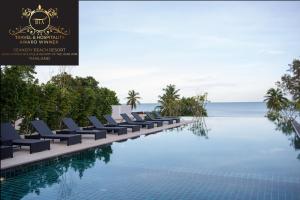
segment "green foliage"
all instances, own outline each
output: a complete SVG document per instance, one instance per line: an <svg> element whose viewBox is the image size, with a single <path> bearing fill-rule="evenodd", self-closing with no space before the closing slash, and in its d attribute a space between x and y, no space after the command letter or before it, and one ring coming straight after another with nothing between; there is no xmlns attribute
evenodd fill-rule
<svg viewBox="0 0 300 200"><path fill-rule="evenodd" d="M184 116L192 116L194 111L193 112L193 108L196 103L195 98L191 97L182 97L180 101L181 107L181 115Z"/></svg>
<svg viewBox="0 0 300 200"><path fill-rule="evenodd" d="M51 78L51 80L45 84L38 85L38 80L34 78L35 70L34 66L5 66L1 72L1 122L5 122L9 121L13 122L22 118L21 131L26 134L31 133L30 121L37 118L44 119L51 129L58 129L62 128L62 117L72 117L79 125L84 126L88 124L87 119L87 115L96 115L99 119L103 119L103 115L111 113L111 105L120 104L115 92L98 86L98 82L92 77L77 77L73 78L70 74L62 73Z"/></svg>
<svg viewBox="0 0 300 200"><path fill-rule="evenodd" d="M180 113L180 103L179 98L180 100L180 95L177 93L181 90L177 89L176 90L176 86L171 84L169 85L167 85L166 88L163 88L164 93L161 97L160 95L159 98L158 102L160 103L161 107L161 111L162 115L179 115Z"/></svg>
<svg viewBox="0 0 300 200"><path fill-rule="evenodd" d="M141 96L140 98L139 93L134 91L135 90L131 90L128 92L128 96L126 97L127 101L127 105L130 105L131 106L131 110L132 109L136 108L137 104L140 104L139 99L141 99Z"/></svg>
<svg viewBox="0 0 300 200"><path fill-rule="evenodd" d="M59 112L57 117L57 121L60 122L63 117L68 116L73 118L79 125L84 126L88 125L87 116L92 115L96 115L99 119L103 119L103 115L111 113L111 105L119 104L119 102L114 91L112 91L106 88L101 88L97 85L99 84L94 78L89 76L85 78L81 77L77 77L73 78L70 74L64 73L53 77L49 82L53 84L57 87L59 87L59 91L61 91L59 95L60 99L56 101ZM56 127L57 123L54 123L53 126ZM61 125L56 128L61 128Z"/></svg>
<svg viewBox="0 0 300 200"><path fill-rule="evenodd" d="M205 106L207 99L207 94L205 93L204 95L200 95L192 97L186 97L188 98L182 97L180 100L180 115L185 116L207 116L207 112L205 108Z"/></svg>
<svg viewBox="0 0 300 200"><path fill-rule="evenodd" d="M265 101L267 102L267 106L269 110L268 116L274 117L275 113L288 119L296 118L297 112L300 117L300 60L296 59L289 66L288 73L283 75L281 78L281 81L279 81L275 84L279 87L275 89L271 87L267 92ZM288 97L293 97L290 99L286 98Z"/></svg>
<svg viewBox="0 0 300 200"><path fill-rule="evenodd" d="M21 126L21 130L26 134L30 133L32 129L31 128L30 121L34 120L36 118L41 114L40 103L41 98L40 97L42 94L41 88L39 86L37 80L33 83L28 83L24 91L24 94L22 103L20 106L20 111L21 115L18 117L23 118Z"/></svg>
<svg viewBox="0 0 300 200"><path fill-rule="evenodd" d="M281 82L277 82L278 85L286 92L292 95L293 100L298 103L300 102L300 60L295 59L292 64L289 64L289 70L287 70L291 73L287 74L284 74L281 78Z"/></svg>
<svg viewBox="0 0 300 200"><path fill-rule="evenodd" d="M193 116L196 117L203 117L207 116L207 112L205 107L207 102L207 93L202 94L204 95L198 95L192 98L196 99L195 100L195 103L193 107Z"/></svg>
<svg viewBox="0 0 300 200"><path fill-rule="evenodd" d="M35 72L33 66L13 66L9 67L1 67L1 121L11 121L13 122L21 116L22 116L25 109L23 107L24 103L29 101L28 100L28 85L35 83L34 76Z"/></svg>
<svg viewBox="0 0 300 200"><path fill-rule="evenodd" d="M295 102L295 107L298 112L300 112L300 100L299 100Z"/></svg>
<svg viewBox="0 0 300 200"><path fill-rule="evenodd" d="M97 94L96 95L95 106L93 111L93 115L97 116L98 119L103 120L105 120L104 119L103 115L107 114L111 114L112 110L111 104L112 105L119 105L119 101L117 97L115 92L104 87L102 87L96 90Z"/></svg>
<svg viewBox="0 0 300 200"><path fill-rule="evenodd" d="M270 88L267 92L267 93L264 100L266 102L267 106L267 108L273 111L277 112L283 109L287 106L288 102L288 99L286 97L285 98L283 93L279 88L273 89L275 88Z"/></svg>
<svg viewBox="0 0 300 200"><path fill-rule="evenodd" d="M45 120L45 121L50 127L54 129L58 129L62 126L61 122L62 118L66 116L71 112L73 105L72 106L73 100L73 96L71 92L71 91L64 89L66 88L61 88L55 84L51 82L48 82L48 83L41 85L42 91L40 105L40 113L39 118Z"/></svg>
<svg viewBox="0 0 300 200"><path fill-rule="evenodd" d="M267 116L268 119L274 122L280 117L279 112L273 111L268 111Z"/></svg>
<svg viewBox="0 0 300 200"><path fill-rule="evenodd" d="M162 115L167 116L200 116L207 116L207 112L205 108L206 103L207 99L207 94L200 95L192 97L184 97L180 98L180 95L177 93L181 90L177 89L175 85L166 85L168 86L162 90L165 92L162 96L159 96L159 101Z"/></svg>

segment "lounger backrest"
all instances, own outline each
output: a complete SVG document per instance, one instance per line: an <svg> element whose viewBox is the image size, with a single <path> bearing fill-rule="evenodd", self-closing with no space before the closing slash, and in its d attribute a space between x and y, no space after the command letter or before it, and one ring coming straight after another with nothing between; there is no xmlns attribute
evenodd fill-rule
<svg viewBox="0 0 300 200"><path fill-rule="evenodd" d="M103 128L104 126L97 118L96 116L89 116L88 118L89 120L95 128Z"/></svg>
<svg viewBox="0 0 300 200"><path fill-rule="evenodd" d="M128 123L133 122L130 118L126 113L121 113L123 114L120 114L124 120Z"/></svg>
<svg viewBox="0 0 300 200"><path fill-rule="evenodd" d="M143 121L143 120L138 113L132 112L131 114L133 115L135 119L139 121Z"/></svg>
<svg viewBox="0 0 300 200"><path fill-rule="evenodd" d="M1 140L4 141L18 139L20 139L20 136L14 128L10 123L1 123Z"/></svg>
<svg viewBox="0 0 300 200"><path fill-rule="evenodd" d="M63 118L63 120L62 120L65 125L66 125L69 130L74 131L79 130L80 128L74 121L72 118Z"/></svg>
<svg viewBox="0 0 300 200"><path fill-rule="evenodd" d="M53 135L53 133L46 123L42 120L34 120L36 121L31 121L31 123L38 133L42 136Z"/></svg>
<svg viewBox="0 0 300 200"><path fill-rule="evenodd" d="M155 120L154 119L151 113L149 112L145 112L145 113L149 119L150 118L151 120Z"/></svg>
<svg viewBox="0 0 300 200"><path fill-rule="evenodd" d="M108 123L114 125L118 125L118 123L109 115L104 115L105 120L106 119Z"/></svg>

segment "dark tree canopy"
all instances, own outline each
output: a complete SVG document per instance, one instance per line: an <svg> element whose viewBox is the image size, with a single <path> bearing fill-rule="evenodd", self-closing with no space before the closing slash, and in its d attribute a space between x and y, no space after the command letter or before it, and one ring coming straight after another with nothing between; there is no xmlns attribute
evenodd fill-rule
<svg viewBox="0 0 300 200"><path fill-rule="evenodd" d="M64 72L52 77L51 80L44 84L39 84L37 79L33 76L36 74L34 66L6 66L1 68L1 122L5 122L9 121L13 122L22 118L21 131L28 134L31 131L30 126L30 121L36 118L44 119L52 129L58 129L63 127L61 122L63 117L72 117L79 125L84 126L88 124L87 117L89 115L96 115L99 119L103 119L103 115L111 113L111 105L120 104L115 92L107 88L99 87L99 83L92 77L76 77Z"/></svg>
<svg viewBox="0 0 300 200"><path fill-rule="evenodd" d="M12 66L10 67L1 67L1 121L14 121L22 116L28 110L24 108L31 105L28 105L30 101L29 98L30 94L30 90L35 90L34 87L38 82L34 77L35 71L35 66Z"/></svg>

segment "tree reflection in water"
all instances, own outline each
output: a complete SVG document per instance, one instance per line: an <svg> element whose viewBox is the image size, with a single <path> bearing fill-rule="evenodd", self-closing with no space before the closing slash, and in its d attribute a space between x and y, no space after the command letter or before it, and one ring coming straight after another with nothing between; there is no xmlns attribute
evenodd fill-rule
<svg viewBox="0 0 300 200"><path fill-rule="evenodd" d="M291 146L293 146L295 150L299 150L300 148L300 139L297 135L293 127L292 123L292 119L279 115L277 116L267 116L269 120L273 122L276 126L276 129L287 136ZM300 154L296 157L300 160Z"/></svg>
<svg viewBox="0 0 300 200"><path fill-rule="evenodd" d="M182 125L180 126L166 129L165 132L175 133L176 130L176 133L178 133L182 131L187 125Z"/></svg>
<svg viewBox="0 0 300 200"><path fill-rule="evenodd" d="M108 163L110 161L110 157L113 152L110 145L104 147L88 150L75 155L63 157L63 158L52 160L52 163L48 166L41 165L41 167L35 170L26 172L26 173L18 175L18 178L9 178L6 180L1 182L1 199L21 199L25 196L30 193L34 193L40 196L40 189L49 187L55 184L59 183L59 187L58 199L67 199L71 194L74 183L70 177L67 172L70 170L73 170L78 173L78 174L81 179L85 170L94 166L97 160L101 160L105 163Z"/></svg>
<svg viewBox="0 0 300 200"><path fill-rule="evenodd" d="M74 171L79 173L79 177L82 178L83 174L84 171L89 168L93 167L97 159L98 160L102 160L105 162L103 163L108 163L110 160L110 154L112 154L112 150L111 146L106 146L104 147L87 151L72 159L72 162L70 162L71 167L75 170Z"/></svg>
<svg viewBox="0 0 300 200"><path fill-rule="evenodd" d="M98 148L86 151L82 153L81 153L73 158L71 160L69 163L71 168L76 172L78 172L80 179L83 177L83 174L85 170L94 166L96 161L99 160L103 160L104 163L108 163L110 160L110 155L112 154L112 150L111 145L100 148ZM60 181L59 195L58 199L68 199L69 195L71 197L72 189L74 187L74 183L72 180L72 176L67 176L67 173L64 173L61 177L59 181Z"/></svg>
<svg viewBox="0 0 300 200"><path fill-rule="evenodd" d="M208 131L209 133L210 129L208 129L205 121L205 117L194 117L190 126L189 129L192 133L198 136L204 137L204 138L208 139Z"/></svg>
<svg viewBox="0 0 300 200"><path fill-rule="evenodd" d="M60 180L59 181L60 184L59 185L58 197L57 199L61 200L68 199L69 195L70 197L72 193L72 188L74 187L74 183L72 177L73 176L67 176L67 173L63 173L61 176Z"/></svg>

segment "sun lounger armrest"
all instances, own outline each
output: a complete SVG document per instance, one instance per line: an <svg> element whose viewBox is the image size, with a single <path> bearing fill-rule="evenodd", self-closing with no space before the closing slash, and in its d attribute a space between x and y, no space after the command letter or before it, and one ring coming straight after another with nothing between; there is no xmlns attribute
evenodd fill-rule
<svg viewBox="0 0 300 200"><path fill-rule="evenodd" d="M86 127L82 127L82 130L92 130L96 128L93 126L88 126Z"/></svg>
<svg viewBox="0 0 300 200"><path fill-rule="evenodd" d="M76 134L76 132L75 131L67 130L59 130L55 132L57 133L55 134Z"/></svg>
<svg viewBox="0 0 300 200"><path fill-rule="evenodd" d="M0 145L3 146L11 146L12 144L12 140L0 140Z"/></svg>

